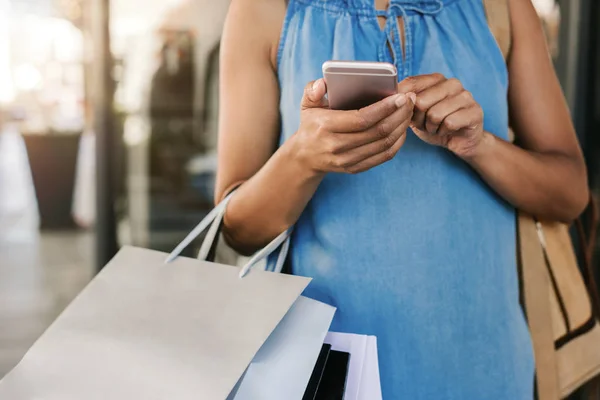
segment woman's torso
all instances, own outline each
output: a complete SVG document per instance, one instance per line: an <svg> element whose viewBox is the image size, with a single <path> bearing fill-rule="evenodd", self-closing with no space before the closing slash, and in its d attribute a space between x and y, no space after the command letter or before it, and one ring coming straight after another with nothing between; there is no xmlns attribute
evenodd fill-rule
<svg viewBox="0 0 600 400"><path fill-rule="evenodd" d="M338 307L332 330L377 335L384 399L531 399L533 378L530 342L519 304L516 256L514 209L491 190L468 165L444 149L427 145L409 131L406 143L393 160L358 175L328 174L294 228L291 259L293 273L314 277L305 294ZM503 58L488 28L481 0L391 0L384 32L379 26L372 0L290 0L282 31L277 59L281 92L282 142L291 136L299 126L300 102L305 84L320 77L322 62L333 59L395 62L400 80L408 76L438 72L459 79L484 109L486 130L504 139L508 136L507 73ZM402 50L396 20L401 15L405 26L405 46ZM394 38L388 46L386 31Z"/></svg>

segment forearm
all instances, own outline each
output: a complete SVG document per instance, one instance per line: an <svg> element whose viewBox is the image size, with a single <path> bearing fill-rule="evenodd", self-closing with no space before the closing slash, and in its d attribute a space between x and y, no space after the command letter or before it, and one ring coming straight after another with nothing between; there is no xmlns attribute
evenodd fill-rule
<svg viewBox="0 0 600 400"><path fill-rule="evenodd" d="M587 179L585 167L578 158L558 153L537 153L528 151L500 139L491 134L486 132L484 137L477 151L465 159L497 193L517 208L538 217L567 222L577 217L586 206L588 198Z"/></svg>
<svg viewBox="0 0 600 400"><path fill-rule="evenodd" d="M267 243L296 222L316 190L324 175L310 170L302 165L294 156L292 146L287 141L253 177L241 185L229 203L224 219L224 234L228 242L241 253L250 254Z"/></svg>

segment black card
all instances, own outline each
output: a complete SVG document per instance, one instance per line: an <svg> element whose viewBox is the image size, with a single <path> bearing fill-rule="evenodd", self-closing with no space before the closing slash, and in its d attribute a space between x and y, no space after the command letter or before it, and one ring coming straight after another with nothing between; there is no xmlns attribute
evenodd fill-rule
<svg viewBox="0 0 600 400"><path fill-rule="evenodd" d="M316 398L317 391L321 381L326 363L331 349L331 344L323 344L323 345L312 373L308 384L302 400L315 400Z"/></svg>
<svg viewBox="0 0 600 400"><path fill-rule="evenodd" d="M327 359L324 371L314 400L343 400L345 390L350 354L350 353L331 350Z"/></svg>

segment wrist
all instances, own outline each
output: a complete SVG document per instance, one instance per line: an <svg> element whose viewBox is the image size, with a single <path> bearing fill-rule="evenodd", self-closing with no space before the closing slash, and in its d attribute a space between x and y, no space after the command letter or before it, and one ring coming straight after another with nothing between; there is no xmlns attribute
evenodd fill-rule
<svg viewBox="0 0 600 400"><path fill-rule="evenodd" d="M325 172L317 170L311 166L306 156L303 156L302 151L297 148L295 134L280 147L279 151L286 164L290 166L299 177L309 180L316 179L320 180L325 176Z"/></svg>
<svg viewBox="0 0 600 400"><path fill-rule="evenodd" d="M475 164L482 160L485 156L490 154L494 146L496 141L496 137L492 134L486 131L484 131L481 138L478 143L466 152L464 154L460 154L459 157L465 161L470 164Z"/></svg>

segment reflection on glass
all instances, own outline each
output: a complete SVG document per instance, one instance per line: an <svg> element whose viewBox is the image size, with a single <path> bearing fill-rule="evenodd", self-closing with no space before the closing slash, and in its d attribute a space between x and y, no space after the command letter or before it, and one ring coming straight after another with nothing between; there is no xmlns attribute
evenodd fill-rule
<svg viewBox="0 0 600 400"><path fill-rule="evenodd" d="M559 45L560 10L560 8L556 0L533 0L533 3L539 15L547 39L550 52L553 58L558 57Z"/></svg>
<svg viewBox="0 0 600 400"><path fill-rule="evenodd" d="M20 109L25 115L20 127L23 133L74 132L80 133L84 125L84 110L83 35L81 29L68 20L61 17L56 17L56 12L46 16L42 13L19 13L19 7L12 7L10 14L10 24L8 24L8 40L11 45L5 44L4 49L9 48L9 56L2 61L9 60L10 76L12 82L11 107ZM1 24L3 30L7 29L7 25Z"/></svg>
<svg viewBox="0 0 600 400"><path fill-rule="evenodd" d="M28 184L33 183L41 221L41 227L49 229L74 227L72 204L75 183L77 151L81 135L85 127L85 109L84 36L82 24L82 0L0 0L0 135L25 144L24 164L29 170L23 172L33 177ZM5 176L18 176L22 171L15 172ZM25 202L17 208L24 210ZM9 189L2 193L12 193Z"/></svg>
<svg viewBox="0 0 600 400"><path fill-rule="evenodd" d="M119 225L119 237L121 244L128 243L166 251L172 249L212 207L216 168L218 53L219 42L228 2L194 1L160 1L121 0L112 2L111 26L113 55L115 59L117 86L115 97L115 108L122 121L123 139L126 150L126 206Z"/></svg>

